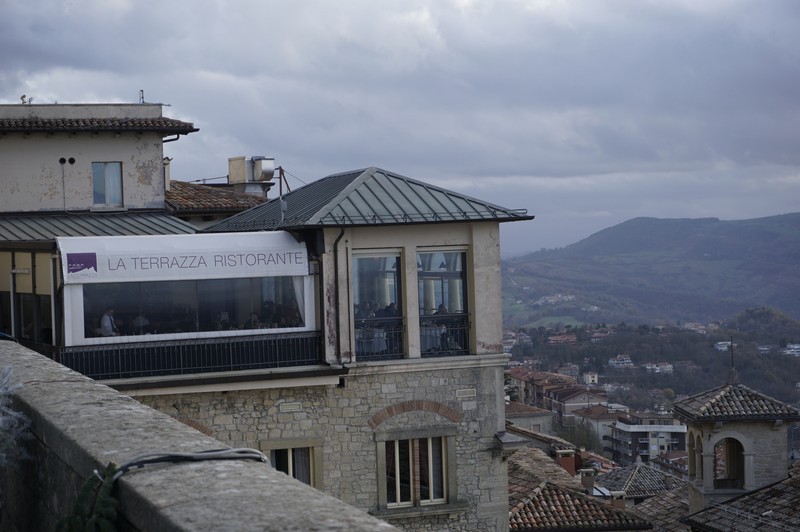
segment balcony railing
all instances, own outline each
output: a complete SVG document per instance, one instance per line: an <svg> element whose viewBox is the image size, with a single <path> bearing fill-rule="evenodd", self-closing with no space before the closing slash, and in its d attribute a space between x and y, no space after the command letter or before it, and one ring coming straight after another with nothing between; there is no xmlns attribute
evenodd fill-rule
<svg viewBox="0 0 800 532"><path fill-rule="evenodd" d="M321 332L310 332L236 337L113 344L56 348L46 355L68 367L95 379L108 379L176 375L314 365L324 363Z"/></svg>
<svg viewBox="0 0 800 532"><path fill-rule="evenodd" d="M357 320L355 325L356 361L373 361L402 359L405 355L403 339L405 334L405 326L401 317L394 317L390 318L369 318Z"/></svg>
<svg viewBox="0 0 800 532"><path fill-rule="evenodd" d="M470 329L468 315L452 314L454 315L427 315L420 319L420 340L421 356L425 358L445 356L451 356L466 355L470 353L469 337Z"/></svg>

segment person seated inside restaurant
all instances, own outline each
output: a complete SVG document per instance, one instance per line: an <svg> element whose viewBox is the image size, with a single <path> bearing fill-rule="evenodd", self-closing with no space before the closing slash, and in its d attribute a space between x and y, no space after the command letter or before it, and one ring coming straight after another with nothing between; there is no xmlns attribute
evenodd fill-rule
<svg viewBox="0 0 800 532"><path fill-rule="evenodd" d="M100 335L104 337L119 336L120 333L114 318L114 309L112 306L108 306L104 312L100 320Z"/></svg>
<svg viewBox="0 0 800 532"><path fill-rule="evenodd" d="M397 306L395 302L391 302L378 313L378 317L394 317L398 315Z"/></svg>

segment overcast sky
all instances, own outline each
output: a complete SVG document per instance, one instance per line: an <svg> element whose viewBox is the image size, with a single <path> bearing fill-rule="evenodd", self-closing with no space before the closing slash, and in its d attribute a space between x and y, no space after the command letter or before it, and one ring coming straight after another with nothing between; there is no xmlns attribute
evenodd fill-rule
<svg viewBox="0 0 800 532"><path fill-rule="evenodd" d="M745 219L800 211L800 1L755 0L563 1L405 0L273 1L173 0L0 0L0 103L18 103L23 93L38 103L138 102L141 89L147 102L164 103L164 116L192 122L201 130L164 146L174 179L193 180L226 175L228 157L267 155L287 170L291 189L333 173L375 166L511 208L527 209L535 221L503 224L501 244L505 258L544 248L562 247L633 217Z"/></svg>

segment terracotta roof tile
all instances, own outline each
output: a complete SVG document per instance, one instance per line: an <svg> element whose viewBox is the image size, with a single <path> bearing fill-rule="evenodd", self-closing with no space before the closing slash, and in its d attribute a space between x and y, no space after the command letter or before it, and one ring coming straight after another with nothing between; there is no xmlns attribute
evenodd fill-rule
<svg viewBox="0 0 800 532"><path fill-rule="evenodd" d="M514 401L510 401L505 403L505 412L507 417L546 414L552 414L552 412L548 410Z"/></svg>
<svg viewBox="0 0 800 532"><path fill-rule="evenodd" d="M166 194L166 201L171 212L178 214L227 212L234 213L243 211L262 204L267 199L256 195L234 193L233 191L212 186L195 184L179 181L170 181L170 189Z"/></svg>
<svg viewBox="0 0 800 532"><path fill-rule="evenodd" d="M585 491L580 480L570 474L543 450L535 447L526 447L515 452L508 460L509 482L509 495L523 493L522 497L531 490L539 486L543 480L547 480L560 486L578 491Z"/></svg>
<svg viewBox="0 0 800 532"><path fill-rule="evenodd" d="M686 485L687 481L656 469L640 462L628 465L597 477L596 483L612 491L625 491L625 499L647 498Z"/></svg>
<svg viewBox="0 0 800 532"><path fill-rule="evenodd" d="M544 451L534 448L527 448L518 451L509 458L508 474L509 480L509 529L517 530L639 530L652 528L648 521L630 512L615 508L583 494L584 489L579 480L571 476L551 459Z"/></svg>
<svg viewBox="0 0 800 532"><path fill-rule="evenodd" d="M510 422L506 422L506 429L507 431L516 435L525 437L548 445L552 449L567 449L578 450L577 446L566 440L555 436L516 426Z"/></svg>
<svg viewBox="0 0 800 532"><path fill-rule="evenodd" d="M726 532L747 532L755 530L762 532L773 532L793 530L800 530L800 473L800 466L795 464L790 473L790 477L784 480L703 510L685 517L682 521L699 530Z"/></svg>
<svg viewBox="0 0 800 532"><path fill-rule="evenodd" d="M648 520L654 525L654 529L660 532L682 532L691 529L679 520L689 514L689 488L687 484L679 488L656 495L634 506L632 511L643 518Z"/></svg>
<svg viewBox="0 0 800 532"><path fill-rule="evenodd" d="M49 119L39 118L20 118L0 119L0 132L60 132L85 131L89 132L100 131L149 131L175 134L180 133L184 134L199 131L190 123L163 117L157 118L53 118Z"/></svg>
<svg viewBox="0 0 800 532"><path fill-rule="evenodd" d="M736 420L744 421L751 420L800 420L800 411L795 408L747 387L741 384L729 383L719 387L687 398L676 402L673 409L676 415L694 422Z"/></svg>
<svg viewBox="0 0 800 532"><path fill-rule="evenodd" d="M646 520L631 512L613 507L586 496L544 481L531 491L527 497L509 507L509 530L587 530L619 531L652 529L652 525Z"/></svg>

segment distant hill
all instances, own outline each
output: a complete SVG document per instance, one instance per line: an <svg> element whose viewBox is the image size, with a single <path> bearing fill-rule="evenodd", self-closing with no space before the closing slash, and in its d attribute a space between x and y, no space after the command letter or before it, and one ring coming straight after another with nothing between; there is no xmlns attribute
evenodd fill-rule
<svg viewBox="0 0 800 532"><path fill-rule="evenodd" d="M502 261L504 320L507 326L537 326L555 322L568 323L671 323L691 321L715 321L727 319L750 307L771 307L796 319L800 318L800 212L749 220L723 221L714 218L692 219L635 218L599 232L565 248L539 251L528 255Z"/></svg>

